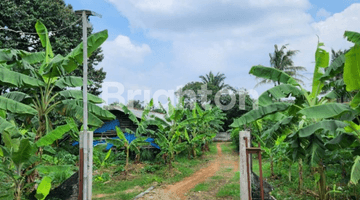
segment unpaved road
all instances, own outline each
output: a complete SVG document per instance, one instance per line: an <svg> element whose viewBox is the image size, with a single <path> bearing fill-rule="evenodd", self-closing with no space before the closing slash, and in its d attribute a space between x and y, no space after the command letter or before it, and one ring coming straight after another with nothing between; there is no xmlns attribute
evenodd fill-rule
<svg viewBox="0 0 360 200"><path fill-rule="evenodd" d="M208 166L201 169L196 172L192 175L172 185L169 185L161 188L157 188L150 192L144 196L137 199L145 200L149 199L160 200L185 200L191 198L185 196L188 192L198 184L203 182L207 179L215 175L215 174L221 167L231 165L235 172L238 168L238 164L236 161L227 159L222 155L221 146L222 143L217 143L217 150L218 154L216 159L214 161L210 162Z"/></svg>

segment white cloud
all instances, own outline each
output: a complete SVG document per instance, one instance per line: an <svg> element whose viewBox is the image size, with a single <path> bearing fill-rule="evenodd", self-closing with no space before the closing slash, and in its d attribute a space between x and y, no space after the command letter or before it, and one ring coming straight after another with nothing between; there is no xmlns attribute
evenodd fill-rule
<svg viewBox="0 0 360 200"><path fill-rule="evenodd" d="M140 45L136 45L132 43L129 37L122 35L118 35L115 40L111 41L106 41L103 45L102 47L105 55L105 59L119 60L117 61L120 62L126 62L139 63L143 62L143 58L147 55L151 53L151 49L150 49L149 45L145 44Z"/></svg>
<svg viewBox="0 0 360 200"><path fill-rule="evenodd" d="M326 18L322 21L315 22L314 18L306 11L312 5L306 0L289 0L285 1L265 0L232 1L228 0L217 1L213 0L201 0L197 1L189 0L178 1L170 0L157 1L145 0L107 0L115 5L120 12L129 20L130 26L134 30L139 29L145 32L149 38L165 41L169 41L172 45L172 60L164 63L160 60L161 65L139 73L128 69L129 73L135 77L141 78L141 84L156 89L168 89L192 81L199 81L198 76L207 73L211 70L225 73L228 83L237 87L244 87L252 90L256 83L254 76L247 75L251 66L259 64L269 66L269 53L274 52L274 44L282 45L289 43L289 49L301 51L294 58L295 65L300 65L308 68L308 73L312 73L314 57L317 41L316 34L320 36L320 41L325 43L326 50L348 48L351 44L342 37L345 30L360 31L356 25L360 16L360 4L353 4L342 12L331 15L325 9L320 9L316 16ZM258 88L259 93L267 87Z"/></svg>
<svg viewBox="0 0 360 200"><path fill-rule="evenodd" d="M323 8L321 8L321 10L320 8L316 14L316 18L319 19L325 19L331 16L331 13L327 11Z"/></svg>

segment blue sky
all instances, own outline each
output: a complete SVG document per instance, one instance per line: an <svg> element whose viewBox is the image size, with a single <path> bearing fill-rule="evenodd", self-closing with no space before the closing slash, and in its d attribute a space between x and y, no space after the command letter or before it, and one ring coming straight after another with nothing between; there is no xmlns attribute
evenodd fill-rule
<svg viewBox="0 0 360 200"><path fill-rule="evenodd" d="M255 0L236 1L232 0L176 0L65 0L66 4L71 4L75 10L88 9L102 14L102 18L90 17L95 32L108 28L109 37L102 47L104 51L105 60L97 67L103 67L107 74L106 82L119 82L125 87L122 95L126 102L128 90L141 90L141 95L133 97L144 101L144 90L150 90L150 98L167 92L170 94L180 86L192 81L199 81L199 76L207 73L211 70L216 73L220 72L226 75L226 83L239 88L245 88L253 91L254 97L267 89L271 85L254 88L256 81L254 77L248 74L251 66L259 64L269 66L269 53L273 52L275 43L279 45L289 44L288 48L301 51L293 58L295 65L307 67L306 76L310 77L313 70L314 55L317 43L317 34L325 44L325 50L350 48L351 44L342 37L345 30L359 31L360 7L359 0L339 0L335 1L307 0L289 0L285 1ZM310 80L305 80L307 88L310 88ZM113 87L104 94L115 92ZM109 104L116 99L106 99ZM163 101L167 98L163 96L158 100Z"/></svg>

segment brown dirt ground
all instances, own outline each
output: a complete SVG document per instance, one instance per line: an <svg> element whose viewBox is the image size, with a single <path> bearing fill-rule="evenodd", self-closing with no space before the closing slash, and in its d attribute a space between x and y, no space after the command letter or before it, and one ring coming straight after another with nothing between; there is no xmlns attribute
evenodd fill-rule
<svg viewBox="0 0 360 200"><path fill-rule="evenodd" d="M147 199L162 200L190 200L215 199L216 194L218 190L221 186L225 184L234 176L234 172L238 171L239 166L238 159L236 155L231 155L227 154L224 156L221 151L221 143L217 143L218 154L216 159L208 164L209 165L199 170L189 177L186 178L181 181L174 184L155 189L139 199L143 200ZM211 190L199 192L191 191L190 190L200 183L207 182L211 182ZM211 177L215 175L217 174L225 178L217 181L211 180ZM225 170L230 168L233 170ZM220 199L226 199L225 197Z"/></svg>

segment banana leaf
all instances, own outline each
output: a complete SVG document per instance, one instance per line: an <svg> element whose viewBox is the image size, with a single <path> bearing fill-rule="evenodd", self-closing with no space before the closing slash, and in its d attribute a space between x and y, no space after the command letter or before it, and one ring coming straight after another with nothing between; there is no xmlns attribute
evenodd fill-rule
<svg viewBox="0 0 360 200"><path fill-rule="evenodd" d="M65 125L59 126L55 129L48 133L44 136L39 139L36 143L36 144L38 147L42 147L45 146L50 145L55 141L62 138L62 136L66 133L71 130L71 126L67 124Z"/></svg>
<svg viewBox="0 0 360 200"><path fill-rule="evenodd" d="M0 117L0 134L1 134L5 132L9 134L9 136L13 136L20 135L20 133L17 127L11 123L7 121L6 120L6 119Z"/></svg>
<svg viewBox="0 0 360 200"><path fill-rule="evenodd" d="M345 31L344 36L345 38L346 36L347 40L358 45L360 45L360 33L351 31Z"/></svg>
<svg viewBox="0 0 360 200"><path fill-rule="evenodd" d="M55 56L55 58L51 60L49 64L45 66L44 71L44 75L48 77L55 77L60 75L64 75L73 71L83 62L83 43L80 43L77 47L70 52L66 57L59 56ZM103 30L103 31L95 33L89 36L87 41L88 57L90 57L93 52L107 39L108 35L108 34L107 30Z"/></svg>
<svg viewBox="0 0 360 200"><path fill-rule="evenodd" d="M60 104L56 107L56 108L61 115L72 117L82 122L83 122L83 107L77 104L76 101L72 100L65 100ZM89 112L88 113L88 125L91 126L96 127L100 127L103 123L103 121L101 120L93 114Z"/></svg>
<svg viewBox="0 0 360 200"><path fill-rule="evenodd" d="M322 130L327 131L334 133L339 129L348 126L348 124L344 122L335 120L324 120L310 125L300 129L297 132L300 138L312 136L314 134L318 131Z"/></svg>
<svg viewBox="0 0 360 200"><path fill-rule="evenodd" d="M310 95L310 99L316 99L319 94L321 92L323 85L324 87L324 82L319 79L323 76L322 69L320 68L324 68L328 67L329 63L329 53L320 47L325 45L322 43L318 43L318 45L317 49L315 53L315 65L313 77L312 86L312 90Z"/></svg>
<svg viewBox="0 0 360 200"><path fill-rule="evenodd" d="M258 65L252 67L249 73L257 77L267 79L278 82L295 86L300 86L298 82L293 78L287 74L285 72L274 68L262 66L263 65Z"/></svg>
<svg viewBox="0 0 360 200"><path fill-rule="evenodd" d="M45 84L44 82L32 77L16 72L3 68L0 67L0 85L8 86L12 87L23 88L39 88L37 87L45 86Z"/></svg>
<svg viewBox="0 0 360 200"><path fill-rule="evenodd" d="M20 145L18 151L16 151L12 153L11 158L15 165L16 165L19 169L21 165L29 160L34 152L34 148L33 147L28 139L23 139L20 141Z"/></svg>
<svg viewBox="0 0 360 200"><path fill-rule="evenodd" d="M359 44L355 44L345 55L345 59L346 61L344 67L344 71L343 78L346 85L346 90L349 91L359 90L360 88L360 81L359 83L360 77L360 46Z"/></svg>
<svg viewBox="0 0 360 200"><path fill-rule="evenodd" d="M326 104L318 105L310 107L305 108L299 111L298 113L304 115L309 118L320 119L332 118L341 117L342 115L349 114L355 114L356 112L352 109L348 105L339 103L328 103Z"/></svg>
<svg viewBox="0 0 360 200"><path fill-rule="evenodd" d="M83 98L83 91L79 90L66 90L59 92L60 95L68 99L71 98L78 100L82 100ZM87 96L88 101L92 103L99 104L104 103L103 99L92 94L88 93Z"/></svg>
<svg viewBox="0 0 360 200"><path fill-rule="evenodd" d="M326 68L325 72L320 79L321 81L328 80L330 78L334 77L340 73L344 72L343 71L344 66L345 62L345 54L342 54L336 58L330 65L330 66Z"/></svg>
<svg viewBox="0 0 360 200"><path fill-rule="evenodd" d="M325 147L330 150L335 150L341 148L347 148L351 146L357 139L357 136L351 133L342 133L328 142L325 143Z"/></svg>
<svg viewBox="0 0 360 200"><path fill-rule="evenodd" d="M7 97L0 96L0 108L1 110L5 110L12 113L18 114L22 114L37 115L37 111L33 108L27 105L16 101L11 99L5 98Z"/></svg>
<svg viewBox="0 0 360 200"><path fill-rule="evenodd" d="M296 97L304 94L303 93L301 90L294 86L289 84L282 84L277 86L276 86L262 93L259 98L259 106L266 106L272 104L274 100L278 100L282 98L286 98L290 96Z"/></svg>
<svg viewBox="0 0 360 200"><path fill-rule="evenodd" d="M355 185L359 182L360 178L360 156L357 156L355 160L351 170L351 174L350 183L355 184Z"/></svg>
<svg viewBox="0 0 360 200"><path fill-rule="evenodd" d="M62 77L58 79L55 83L55 87L56 86L62 89L68 87L78 87L83 86L83 79L81 77L71 76L65 76L67 77ZM91 83L91 81L88 81L89 86Z"/></svg>
<svg viewBox="0 0 360 200"><path fill-rule="evenodd" d="M40 39L42 46L45 47L45 63L49 63L50 59L54 57L54 53L53 53L49 38L49 34L47 30L47 29L43 23L38 20L36 24L35 23L35 28L38 35ZM41 66L39 72L42 73L43 69Z"/></svg>
<svg viewBox="0 0 360 200"><path fill-rule="evenodd" d="M286 103L282 103L278 102L264 107L259 107L258 109L254 110L252 110L243 115L239 118L235 119L233 123L230 126L230 127L235 128L240 127L246 124L248 124L262 118L266 116L274 113L283 111L287 109L292 104Z"/></svg>
<svg viewBox="0 0 360 200"><path fill-rule="evenodd" d="M36 191L35 197L39 200L44 200L49 193L50 192L52 179L50 177L46 176L41 180L41 181Z"/></svg>
<svg viewBox="0 0 360 200"><path fill-rule="evenodd" d="M2 96L7 98L18 102L22 102L25 99L31 99L31 96L28 95L22 92L16 91L12 91L14 92L9 92L2 95Z"/></svg>

